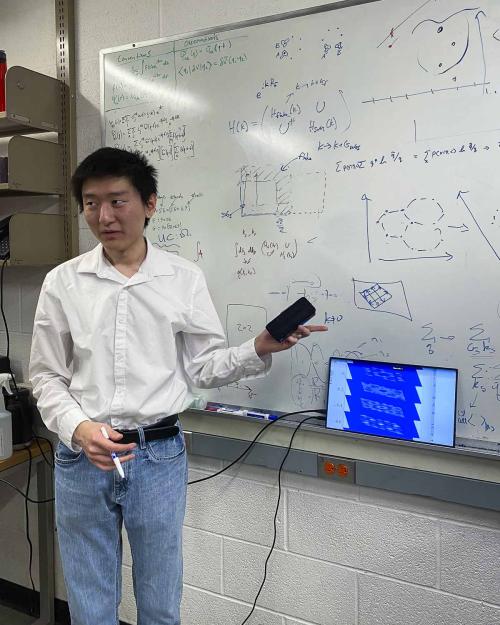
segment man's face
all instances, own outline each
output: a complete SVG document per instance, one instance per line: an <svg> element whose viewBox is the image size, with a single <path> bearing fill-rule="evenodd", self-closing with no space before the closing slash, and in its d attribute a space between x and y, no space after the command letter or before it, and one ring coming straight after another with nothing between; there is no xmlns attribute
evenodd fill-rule
<svg viewBox="0 0 500 625"><path fill-rule="evenodd" d="M153 215L156 207L156 196L152 195L145 206L139 193L126 177L107 177L105 178L91 178L85 181L82 188L83 214L90 229L94 235L103 245L107 252L125 252L142 239L145 219Z"/></svg>

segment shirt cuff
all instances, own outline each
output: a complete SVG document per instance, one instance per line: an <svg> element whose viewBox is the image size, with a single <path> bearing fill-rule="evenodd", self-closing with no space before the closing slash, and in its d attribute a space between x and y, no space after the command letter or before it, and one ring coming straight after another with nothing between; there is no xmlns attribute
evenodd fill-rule
<svg viewBox="0 0 500 625"><path fill-rule="evenodd" d="M271 354L260 357L255 350L255 340L253 338L239 346L240 353L239 353L245 373L245 378L260 377L265 376L270 370L272 362L272 358Z"/></svg>
<svg viewBox="0 0 500 625"><path fill-rule="evenodd" d="M59 422L59 430L58 434L59 438L64 445L75 452L79 452L82 449L72 441L73 434L79 424L85 421L91 421L79 410L74 410L64 415Z"/></svg>

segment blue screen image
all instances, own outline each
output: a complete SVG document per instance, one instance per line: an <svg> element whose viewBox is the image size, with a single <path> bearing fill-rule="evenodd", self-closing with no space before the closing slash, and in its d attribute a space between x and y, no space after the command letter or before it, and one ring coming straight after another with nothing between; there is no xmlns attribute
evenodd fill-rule
<svg viewBox="0 0 500 625"><path fill-rule="evenodd" d="M330 358L327 415L327 428L403 440L453 446L455 442L455 422L457 369L335 358Z"/></svg>

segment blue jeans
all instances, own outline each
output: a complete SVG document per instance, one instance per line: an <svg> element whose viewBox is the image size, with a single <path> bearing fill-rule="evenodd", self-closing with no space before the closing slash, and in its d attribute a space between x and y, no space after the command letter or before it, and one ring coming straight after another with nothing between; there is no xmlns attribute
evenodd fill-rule
<svg viewBox="0 0 500 625"><path fill-rule="evenodd" d="M144 443L143 428L139 428L141 442L134 451L135 458L123 464L125 479L121 480L116 470L105 472L93 466L83 452L75 453L59 442L56 453L55 487L56 493L56 524L70 611L73 625L117 625L121 591L122 546L121 534L122 522L126 528L132 553L134 594L137 602L137 625L179 625L182 588L182 530L186 500L187 466L183 433L167 439Z"/></svg>

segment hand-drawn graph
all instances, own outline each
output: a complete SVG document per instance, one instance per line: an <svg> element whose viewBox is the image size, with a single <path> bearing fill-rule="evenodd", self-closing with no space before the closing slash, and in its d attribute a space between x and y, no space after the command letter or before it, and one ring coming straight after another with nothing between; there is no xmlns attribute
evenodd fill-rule
<svg viewBox="0 0 500 625"><path fill-rule="evenodd" d="M433 197L413 197L402 206L384 209L370 205L371 199L365 195L361 198L365 203L367 225L368 251L369 261L377 260L384 261L395 261L429 259L439 259L450 260L454 257L446 250L446 228L451 226L447 226L446 213L442 203Z"/></svg>
<svg viewBox="0 0 500 625"><path fill-rule="evenodd" d="M416 82L413 90L409 85L407 91L376 98L366 99L362 103L372 103L432 95L448 91L460 92L465 89L480 88L485 94L489 84L487 74L488 65L484 23L488 16L478 7L461 9L444 15L442 5L431 0L427 0L409 15L401 20L398 25L389 27L387 36L379 43L378 48L390 50L395 59L405 58L409 63L414 62L422 71L422 76L427 78L427 86L422 88L426 83L421 81ZM493 34L488 40L496 39Z"/></svg>
<svg viewBox="0 0 500 625"><path fill-rule="evenodd" d="M293 403L300 408L309 408L320 407L324 404L327 385L328 358L325 357L321 348L317 343L310 343L306 344L301 342L296 345L290 352L291 360L291 394Z"/></svg>
<svg viewBox="0 0 500 625"><path fill-rule="evenodd" d="M239 208L234 211L222 214L223 217L231 217L240 210L242 217L270 215L274 216L307 215L315 214L319 217L325 211L326 177L326 171L299 172L277 169L270 166L251 166L245 165L238 170L239 178L238 184L239 190Z"/></svg>
<svg viewBox="0 0 500 625"><path fill-rule="evenodd" d="M419 66L426 72L436 75L443 74L458 66L464 60L471 44L471 28L469 21L470 8L455 13L441 21L433 19L426 19L418 23L412 30L412 35L418 37L418 47L417 58ZM474 19L478 19L478 12Z"/></svg>
<svg viewBox="0 0 500 625"><path fill-rule="evenodd" d="M362 281L353 278L354 296L354 304L358 309L395 315L412 320L412 316L409 307L403 283L401 281L384 283L374 281L370 282Z"/></svg>
<svg viewBox="0 0 500 625"><path fill-rule="evenodd" d="M407 249L409 254L433 253L443 244L442 231L440 224L444 216L444 211L441 205L433 198L422 197L412 199L405 208L393 210L386 209L376 222L386 239L396 239Z"/></svg>
<svg viewBox="0 0 500 625"><path fill-rule="evenodd" d="M450 251L452 243L448 240L453 231L466 236L472 230L477 230L496 258L500 261L500 210L493 201L488 205L484 201L479 205L475 203L468 191L459 191L455 199L461 208L465 208L465 218L461 217L457 223L451 223L443 203L432 197L412 198L403 208L383 209L372 207L372 200L365 195L361 198L365 204L367 227L368 256L371 263L376 260L390 262L432 259L452 260L454 256Z"/></svg>

